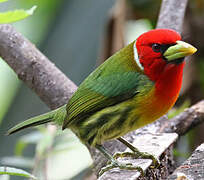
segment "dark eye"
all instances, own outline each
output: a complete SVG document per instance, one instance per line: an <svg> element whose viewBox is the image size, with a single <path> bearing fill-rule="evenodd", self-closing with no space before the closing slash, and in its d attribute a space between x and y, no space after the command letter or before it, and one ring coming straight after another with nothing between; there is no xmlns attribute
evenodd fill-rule
<svg viewBox="0 0 204 180"><path fill-rule="evenodd" d="M154 52L160 52L161 50L161 45L156 43L154 43L153 45L152 43L152 48Z"/></svg>

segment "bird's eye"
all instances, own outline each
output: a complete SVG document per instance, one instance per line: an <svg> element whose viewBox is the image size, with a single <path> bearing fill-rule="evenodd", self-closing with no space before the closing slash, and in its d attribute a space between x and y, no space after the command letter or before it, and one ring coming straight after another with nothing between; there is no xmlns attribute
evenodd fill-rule
<svg viewBox="0 0 204 180"><path fill-rule="evenodd" d="M153 45L152 43L152 48L154 52L160 52L161 50L161 45L156 43L154 43Z"/></svg>

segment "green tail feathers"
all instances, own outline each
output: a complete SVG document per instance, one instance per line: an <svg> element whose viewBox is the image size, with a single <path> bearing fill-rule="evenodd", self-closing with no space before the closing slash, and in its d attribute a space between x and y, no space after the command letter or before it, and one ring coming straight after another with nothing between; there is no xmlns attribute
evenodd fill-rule
<svg viewBox="0 0 204 180"><path fill-rule="evenodd" d="M12 128L8 130L7 134L9 135L17 132L23 129L30 127L36 126L47 123L52 122L55 124L60 125L62 125L67 114L66 111L66 105L64 105L59 108L44 114L39 115L22 122L18 124Z"/></svg>

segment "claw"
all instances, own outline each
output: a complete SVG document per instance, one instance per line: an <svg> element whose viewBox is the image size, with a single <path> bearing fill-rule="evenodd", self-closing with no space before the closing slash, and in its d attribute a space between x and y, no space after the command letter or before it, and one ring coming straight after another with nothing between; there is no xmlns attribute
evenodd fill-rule
<svg viewBox="0 0 204 180"><path fill-rule="evenodd" d="M127 141L121 137L119 137L118 140L125 145L134 152L130 153L128 152L127 154L125 151L125 154L121 153L120 153L116 155L115 154L116 159L119 157L129 157L140 158L138 157L145 159L150 159L152 160L152 164L153 164L152 168L155 168L159 166L160 165L160 161L152 155L148 153L144 152L141 152L135 147Z"/></svg>
<svg viewBox="0 0 204 180"><path fill-rule="evenodd" d="M123 152L121 153L115 153L113 156L113 158L118 159L118 158L131 157L137 158L140 157L137 153L133 152Z"/></svg>
<svg viewBox="0 0 204 180"><path fill-rule="evenodd" d="M136 150L137 151L129 152L115 153L113 157L115 159L127 157L140 158L146 159L150 159L152 160L152 164L154 164L150 167L152 168L156 168L160 165L160 161L155 157L151 154L145 152L141 152Z"/></svg>
<svg viewBox="0 0 204 180"><path fill-rule="evenodd" d="M134 166L130 163L126 164L119 163L116 159L120 157L133 157L137 158L139 157L148 159L152 159L155 164L159 162L154 156L148 153L145 153L141 152L136 148L124 140L122 139L121 141L127 145L133 152L131 152L117 153L113 156L107 152L105 148L101 145L96 145L96 147L100 152L104 154L104 156L108 158L110 161L108 165L100 170L99 175L100 176L105 172L111 169L115 168L119 167L117 168L128 170L137 170L142 174L140 175L144 176L144 172L142 168L138 166Z"/></svg>
<svg viewBox="0 0 204 180"><path fill-rule="evenodd" d="M144 159L151 159L152 160L152 164L154 164L150 167L152 168L156 168L159 167L160 163L159 159L158 159L151 154L150 154L146 152L139 152L141 153L139 157L143 158Z"/></svg>
<svg viewBox="0 0 204 180"><path fill-rule="evenodd" d="M120 163L116 161L112 161L112 162L105 167L104 167L100 170L99 175L100 176L107 171L114 168L118 168L117 167L121 169L130 170L136 170L140 172L142 176L144 176L144 172L142 168L138 166L133 166L131 163L125 164Z"/></svg>

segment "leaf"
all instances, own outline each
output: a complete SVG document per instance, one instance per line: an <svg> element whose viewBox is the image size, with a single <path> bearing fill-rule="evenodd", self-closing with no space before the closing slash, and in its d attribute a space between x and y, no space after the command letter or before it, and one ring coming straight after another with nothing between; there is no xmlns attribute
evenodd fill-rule
<svg viewBox="0 0 204 180"><path fill-rule="evenodd" d="M34 6L28 10L17 10L4 12L0 13L0 24L10 23L13 22L21 20L33 14L33 13L37 7L38 6Z"/></svg>
<svg viewBox="0 0 204 180"><path fill-rule="evenodd" d="M34 159L27 157L10 156L9 156L7 157L2 157L0 160L0 164L3 164L7 166L12 166L22 168L28 168L32 169L34 166Z"/></svg>
<svg viewBox="0 0 204 180"><path fill-rule="evenodd" d="M29 173L23 170L11 167L0 167L0 175L6 174L9 175L17 176L21 176L34 179L38 179Z"/></svg>
<svg viewBox="0 0 204 180"><path fill-rule="evenodd" d="M9 0L0 0L0 3L8 1Z"/></svg>

